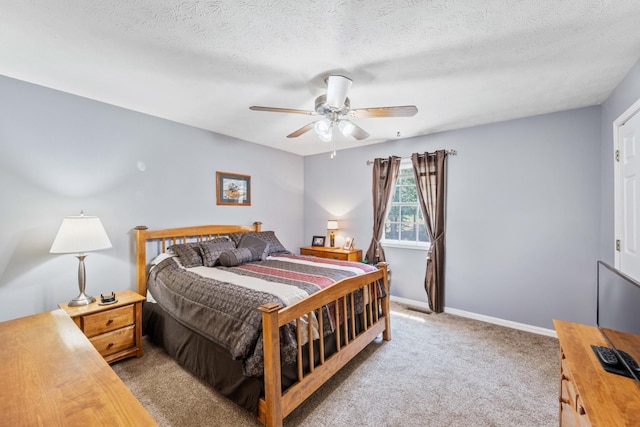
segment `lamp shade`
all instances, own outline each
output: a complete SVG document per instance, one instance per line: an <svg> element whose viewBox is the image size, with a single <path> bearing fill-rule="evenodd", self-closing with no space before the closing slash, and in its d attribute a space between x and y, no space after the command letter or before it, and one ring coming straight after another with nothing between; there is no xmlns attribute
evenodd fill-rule
<svg viewBox="0 0 640 427"><path fill-rule="evenodd" d="M337 220L328 220L327 225L327 230L337 230L339 229Z"/></svg>
<svg viewBox="0 0 640 427"><path fill-rule="evenodd" d="M76 253L83 253L111 248L112 245L99 218L94 216L86 216L82 214L78 216L68 216L64 218L49 252L55 254Z"/></svg>

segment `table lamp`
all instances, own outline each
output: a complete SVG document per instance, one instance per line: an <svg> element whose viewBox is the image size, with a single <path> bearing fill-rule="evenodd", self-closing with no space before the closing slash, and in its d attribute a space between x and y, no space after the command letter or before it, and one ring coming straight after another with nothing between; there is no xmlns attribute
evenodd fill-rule
<svg viewBox="0 0 640 427"><path fill-rule="evenodd" d="M330 232L330 247L335 247L335 231L338 230L338 221L336 220L328 220L327 224L327 228Z"/></svg>
<svg viewBox="0 0 640 427"><path fill-rule="evenodd" d="M76 253L79 260L78 275L79 288L80 294L68 303L69 306L80 306L89 304L95 301L95 297L85 295L85 270L84 261L86 252L101 250L111 248L112 245L105 231L99 218L92 216L85 216L82 211L79 216L68 216L64 218L49 252L53 254L61 254Z"/></svg>

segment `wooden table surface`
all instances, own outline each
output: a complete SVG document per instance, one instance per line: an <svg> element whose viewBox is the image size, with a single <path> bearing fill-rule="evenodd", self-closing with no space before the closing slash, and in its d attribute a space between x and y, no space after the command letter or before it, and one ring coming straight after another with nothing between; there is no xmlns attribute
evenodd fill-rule
<svg viewBox="0 0 640 427"><path fill-rule="evenodd" d="M640 426L640 386L632 379L607 372L603 369L590 345L609 346L600 331L596 327L558 320L553 320L560 344L564 353L578 388L577 392L580 396L592 426L612 427L617 426ZM638 360L636 350L640 350L640 336L631 336L635 346L624 348Z"/></svg>
<svg viewBox="0 0 640 427"><path fill-rule="evenodd" d="M0 424L14 426L154 426L158 425L66 313L60 309L0 323L0 382Z"/></svg>

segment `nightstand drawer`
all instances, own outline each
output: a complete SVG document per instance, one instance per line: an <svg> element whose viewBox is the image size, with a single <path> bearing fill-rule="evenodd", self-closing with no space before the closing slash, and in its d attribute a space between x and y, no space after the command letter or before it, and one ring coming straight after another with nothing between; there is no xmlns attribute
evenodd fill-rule
<svg viewBox="0 0 640 427"><path fill-rule="evenodd" d="M348 260L348 254L344 253L329 252L325 251L305 250L301 250L301 255L313 256L317 257L334 259L343 260Z"/></svg>
<svg viewBox="0 0 640 427"><path fill-rule="evenodd" d="M111 332L90 338L91 342L98 351L103 357L134 347L135 343L135 325L131 325L131 326Z"/></svg>
<svg viewBox="0 0 640 427"><path fill-rule="evenodd" d="M327 258L341 260L347 260L349 259L349 255L347 254L339 253L335 253L329 254L331 253L327 253L323 255L325 256L323 257Z"/></svg>
<svg viewBox="0 0 640 427"><path fill-rule="evenodd" d="M83 316L83 331L88 338L121 328L134 324L135 314L133 305L129 305L89 315Z"/></svg>
<svg viewBox="0 0 640 427"><path fill-rule="evenodd" d="M304 256L317 256L313 254L316 252L315 251L310 249L302 248L300 248L300 254Z"/></svg>

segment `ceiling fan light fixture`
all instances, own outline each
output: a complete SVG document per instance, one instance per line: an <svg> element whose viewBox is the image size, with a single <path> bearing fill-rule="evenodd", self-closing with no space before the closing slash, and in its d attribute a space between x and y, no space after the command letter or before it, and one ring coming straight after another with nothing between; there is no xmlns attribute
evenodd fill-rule
<svg viewBox="0 0 640 427"><path fill-rule="evenodd" d="M353 131L355 127L353 123L347 120L340 120L338 124L338 127L343 135L347 137L351 136Z"/></svg>
<svg viewBox="0 0 640 427"><path fill-rule="evenodd" d="M302 114L306 115L319 116L320 120L309 123L289 134L286 138L296 138L314 129L320 140L324 142L331 142L335 145L335 136L340 132L346 137L350 137L359 141L369 138L370 134L349 119L397 117L413 117L418 112L417 107L413 105L378 107L351 109L350 100L347 96L352 84L352 80L342 75L329 75L325 80L327 87L327 92L316 97L315 102L315 110L304 110L274 107L249 106L252 111L263 111ZM334 150L332 157L336 155Z"/></svg>
<svg viewBox="0 0 640 427"><path fill-rule="evenodd" d="M316 122L314 126L314 129L319 137L322 141L327 142L331 141L333 132L332 127L332 122L328 119L325 118Z"/></svg>

